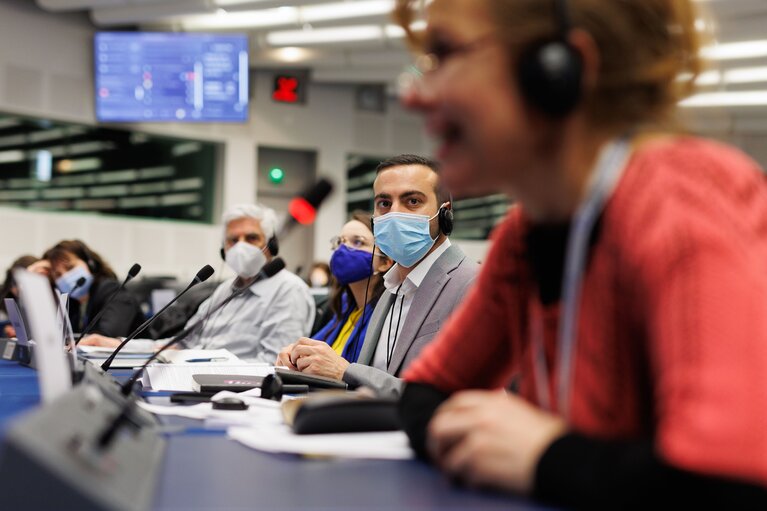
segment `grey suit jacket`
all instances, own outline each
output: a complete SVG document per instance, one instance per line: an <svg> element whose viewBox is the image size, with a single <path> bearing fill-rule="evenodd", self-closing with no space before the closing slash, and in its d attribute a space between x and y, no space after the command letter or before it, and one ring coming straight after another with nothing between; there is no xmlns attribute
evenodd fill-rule
<svg viewBox="0 0 767 511"><path fill-rule="evenodd" d="M455 245L451 245L434 263L418 288L407 316L403 320L403 325L396 343L388 373L371 366L387 313L395 297L392 293L386 292L382 295L371 317L358 361L347 368L342 379L353 388L361 386L372 387L380 396L395 397L399 395L403 386L402 380L398 377L419 354L426 345L431 342L450 315L459 304L474 281L480 266L470 259Z"/></svg>

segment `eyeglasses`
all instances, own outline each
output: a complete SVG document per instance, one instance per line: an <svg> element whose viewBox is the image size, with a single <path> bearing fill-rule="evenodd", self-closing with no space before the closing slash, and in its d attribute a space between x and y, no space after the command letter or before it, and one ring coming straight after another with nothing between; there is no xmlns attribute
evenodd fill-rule
<svg viewBox="0 0 767 511"><path fill-rule="evenodd" d="M457 56L464 55L483 48L487 43L497 41L497 35L494 31L462 44L452 45L444 43L435 45L431 52L417 56L413 63L407 66L399 76L397 82L398 94L403 97L423 86L423 82L427 75L432 75L441 68L445 67L445 63Z"/></svg>
<svg viewBox="0 0 767 511"><path fill-rule="evenodd" d="M335 251L343 244L353 249L360 249L368 247L372 247L371 241L362 236L354 236L350 238L347 238L343 236L336 236L330 239L331 249Z"/></svg>

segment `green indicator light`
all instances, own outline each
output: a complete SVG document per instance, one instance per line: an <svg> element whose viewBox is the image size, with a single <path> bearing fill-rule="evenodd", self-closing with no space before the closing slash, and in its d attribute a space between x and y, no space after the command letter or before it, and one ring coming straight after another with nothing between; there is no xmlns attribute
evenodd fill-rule
<svg viewBox="0 0 767 511"><path fill-rule="evenodd" d="M269 179L274 183L280 183L284 180L285 174L283 170L279 168L272 168L269 172Z"/></svg>

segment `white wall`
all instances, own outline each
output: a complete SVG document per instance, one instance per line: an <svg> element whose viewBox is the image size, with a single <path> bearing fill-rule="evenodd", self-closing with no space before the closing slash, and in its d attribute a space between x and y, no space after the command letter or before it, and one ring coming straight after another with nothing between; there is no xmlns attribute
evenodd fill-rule
<svg viewBox="0 0 767 511"><path fill-rule="evenodd" d="M428 150L419 119L401 109L394 101L386 114L356 112L354 105L354 89L348 86L314 85L308 90L308 104L304 106L276 104L270 99L271 74L258 73L256 79L249 124L171 124L137 125L135 129L153 133L224 142L224 150L219 207L252 201L257 194L256 171L256 149L258 145L315 150L318 156L318 175L333 178L337 190L320 212L315 232L314 258L327 259L329 255L326 240L335 235L345 219L346 158L350 153L383 156L403 152L424 152ZM52 15L39 10L31 2L3 0L0 4L0 112L5 112L89 124L95 124L92 79L92 28L85 17ZM0 248L0 269L22 253L38 254L58 240L69 237L81 237L109 260L122 275L133 262L141 262L146 274L174 274L186 280L205 262L220 267L217 252L221 237L218 226L81 214L63 214L0 209L0 223L4 241ZM476 258L483 258L485 243L473 244L469 247Z"/></svg>

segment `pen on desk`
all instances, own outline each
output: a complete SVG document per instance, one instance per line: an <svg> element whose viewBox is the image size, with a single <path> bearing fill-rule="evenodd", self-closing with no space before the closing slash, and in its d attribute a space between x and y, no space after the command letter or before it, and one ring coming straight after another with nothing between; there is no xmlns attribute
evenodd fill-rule
<svg viewBox="0 0 767 511"><path fill-rule="evenodd" d="M187 363L210 362L219 361L225 361L229 359L226 357L213 357L211 358L198 358L188 359L184 361Z"/></svg>

